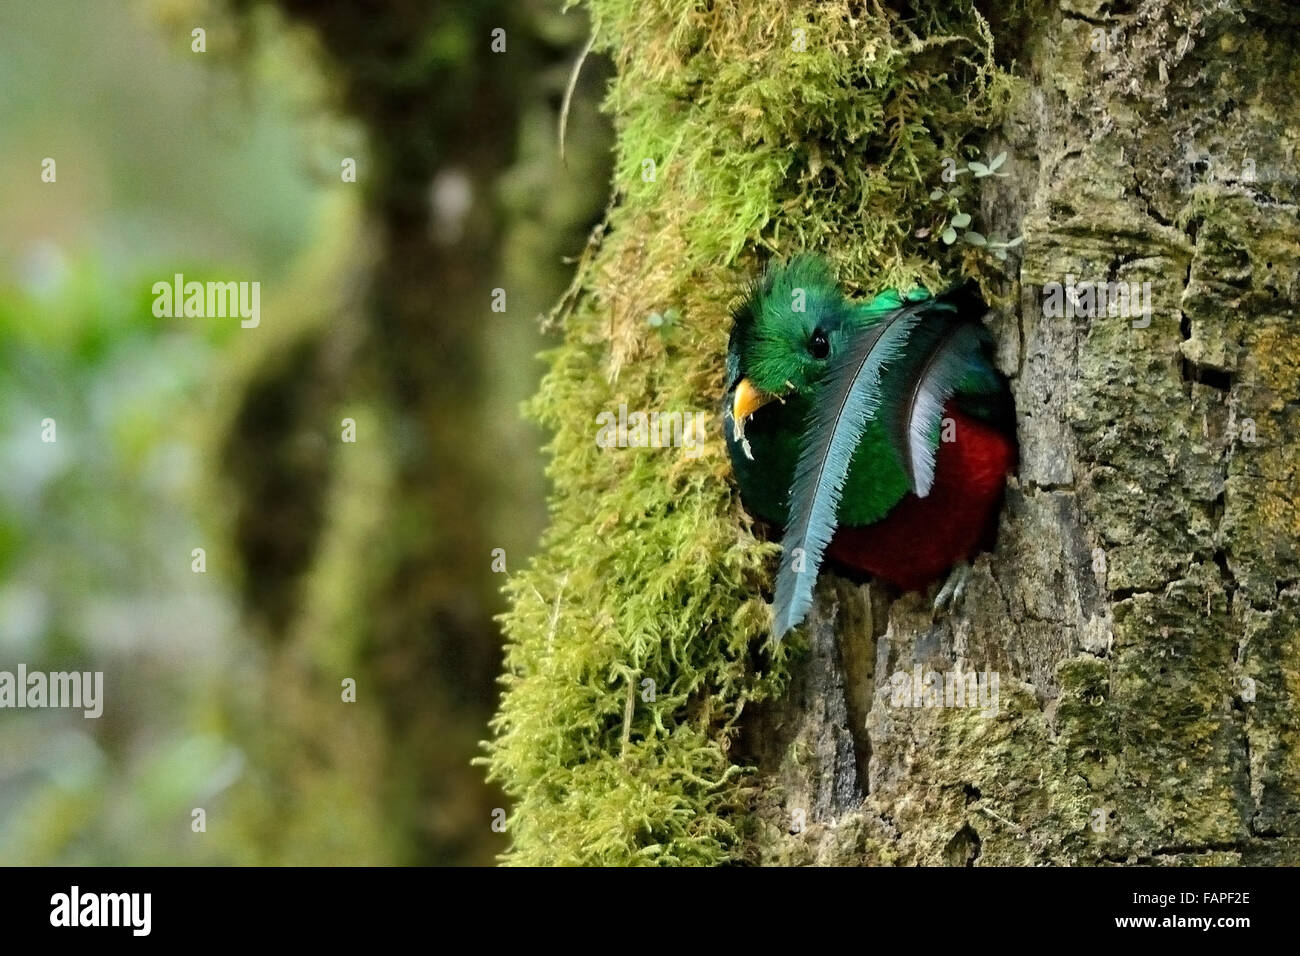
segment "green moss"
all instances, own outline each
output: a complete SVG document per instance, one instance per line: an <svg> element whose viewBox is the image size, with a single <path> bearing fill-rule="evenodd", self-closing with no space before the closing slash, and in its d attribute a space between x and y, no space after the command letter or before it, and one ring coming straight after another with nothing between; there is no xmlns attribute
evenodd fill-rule
<svg viewBox="0 0 1300 956"><path fill-rule="evenodd" d="M735 496L718 424L728 307L762 255L817 249L831 258L850 290L938 283L961 268L960 253L916 232L938 226L944 214L928 200L948 156L960 161L1005 100L1008 83L992 64L991 36L971 2L919 4L913 20L847 3L782 2L701 4L687 0L592 0L598 47L613 56L618 73L607 98L618 132L613 207L603 243L578 277L582 295L561 321L565 342L547 356L550 368L529 412L555 434L551 443L552 521L539 556L509 581L505 689L485 762L513 800L510 863L716 863L741 858L740 838L750 824L747 768L734 765L727 754L745 705L783 690L787 648L771 656L763 595L777 547L756 537ZM622 403L630 410L706 413L708 439L697 458L672 448L599 448L595 419ZM682 316L666 333L654 330L646 317L671 307ZM806 30L806 50L796 50L797 29Z"/></svg>

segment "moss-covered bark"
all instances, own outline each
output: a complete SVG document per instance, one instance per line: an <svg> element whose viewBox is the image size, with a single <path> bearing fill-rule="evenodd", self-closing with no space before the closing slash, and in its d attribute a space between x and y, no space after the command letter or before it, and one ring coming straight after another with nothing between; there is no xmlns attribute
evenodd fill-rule
<svg viewBox="0 0 1300 956"><path fill-rule="evenodd" d="M815 3L750 4L634 3L618 0L590 5L598 47L611 52L618 74L607 101L618 126L614 205L599 247L582 265L579 302L558 316L565 336L533 408L552 431L553 522L540 557L512 581L506 690L489 756L493 774L517 800L510 824L516 862L715 862L744 856L753 776L728 756L746 703L780 690L787 669L767 656L763 587L775 547L756 539L732 492L716 417L729 305L763 249L787 254L805 246L828 248L853 286L938 280L935 243L914 237L914 228L943 214L926 206L944 156L961 157L964 142L991 117L1001 90L983 20L968 6L908 24L893 14ZM703 412L713 417L701 455L693 457L678 448L599 448L596 417L622 405L647 412ZM656 326L650 318L675 313L681 318Z"/></svg>
<svg viewBox="0 0 1300 956"><path fill-rule="evenodd" d="M534 410L552 430L553 523L543 554L513 582L505 692L489 760L494 774L514 796L514 862L1096 863L1109 861L1294 862L1300 858L1296 696L1300 688L1299 421L1300 230L1294 146L1300 136L1298 15L1272 3L1078 0L976 9L966 5L823 3L592 0L598 45L612 52L619 73L608 100L619 130L615 207ZM763 601L775 549L739 510L716 424L698 460L669 449L597 448L594 417L605 409L712 410L719 394L729 299L763 253L825 250L856 290L974 272L1006 308L991 323L1017 398L1022 464L1010 487L997 550L979 560L958 612L933 622L927 598L825 579L814 616L793 656L769 657ZM975 247L936 241L949 211L929 199L948 156L962 163L972 146L1010 153L1006 178L984 177L974 229L1027 240L1003 265ZM916 666L998 672L999 710L893 706L888 676ZM1046 318L1042 286L1078 279L1151 281L1150 326L1119 316ZM673 307L682 319L666 332L648 326L647 315Z"/></svg>

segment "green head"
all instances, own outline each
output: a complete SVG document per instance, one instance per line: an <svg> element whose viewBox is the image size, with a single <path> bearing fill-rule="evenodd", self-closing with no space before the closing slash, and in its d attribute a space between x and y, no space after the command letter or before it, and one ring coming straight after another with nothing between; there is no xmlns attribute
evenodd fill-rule
<svg viewBox="0 0 1300 956"><path fill-rule="evenodd" d="M728 387L736 393L732 404L736 423L741 423L766 401L795 392L805 394L818 382L830 358L839 350L848 333L847 322L854 310L843 296L827 264L817 256L801 255L784 265L771 266L735 310L728 354Z"/></svg>
<svg viewBox="0 0 1300 956"><path fill-rule="evenodd" d="M734 311L727 360L728 421L734 425L737 440L743 442L747 420L774 399L809 398L830 364L846 349L855 335L901 304L900 295L891 289L865 304L845 299L827 263L819 257L802 253L785 264L772 264ZM907 299L928 298L926 290L916 289Z"/></svg>

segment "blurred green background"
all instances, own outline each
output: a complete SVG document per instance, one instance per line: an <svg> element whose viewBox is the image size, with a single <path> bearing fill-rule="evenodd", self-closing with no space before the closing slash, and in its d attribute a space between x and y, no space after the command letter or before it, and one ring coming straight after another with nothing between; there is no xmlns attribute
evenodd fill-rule
<svg viewBox="0 0 1300 956"><path fill-rule="evenodd" d="M560 295L608 197L610 133L597 111L608 68L594 59L583 68L569 117L565 164L557 156L557 120L569 72L588 36L583 16L548 2L331 2L8 0L0 9L0 669L103 671L106 703L98 721L69 710L0 710L0 864L490 864L507 839L490 825L503 800L471 763L496 702L502 574L492 572L493 549L504 549L507 572L523 566L545 519L540 436L517 412L539 377L540 317ZM261 326L244 330L236 318L154 318L151 286L180 272L190 278L261 282ZM342 158L356 159L357 183L341 179ZM40 181L44 158L56 160L57 182ZM356 443L342 442L343 418L356 421ZM342 701L343 679L356 680L356 703ZM506 311L492 311L493 289L506 290ZM42 441L44 419L56 420L57 441ZM194 548L205 549L206 573L192 570ZM194 28L205 30L206 52L192 51ZM505 53L490 50L495 29L505 30ZM193 809L206 811L206 831L193 831Z"/></svg>

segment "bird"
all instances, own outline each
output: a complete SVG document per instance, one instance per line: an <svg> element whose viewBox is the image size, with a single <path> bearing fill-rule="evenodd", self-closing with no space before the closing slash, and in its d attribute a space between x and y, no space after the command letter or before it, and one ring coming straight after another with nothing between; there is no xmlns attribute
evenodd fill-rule
<svg viewBox="0 0 1300 956"><path fill-rule="evenodd" d="M825 258L807 253L772 263L747 289L733 310L726 360L723 423L732 469L744 508L763 522L784 529L772 611L776 642L805 619L824 559L851 573L868 575L903 591L919 591L948 574L933 603L936 615L962 599L971 558L993 545L1007 477L1017 462L1014 407L1006 378L994 366L991 337L981 321L987 309L972 282L934 294L923 288L885 290L865 301L846 297Z"/></svg>

